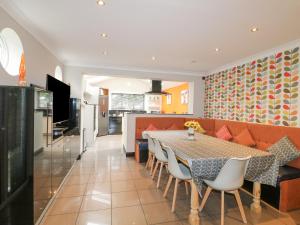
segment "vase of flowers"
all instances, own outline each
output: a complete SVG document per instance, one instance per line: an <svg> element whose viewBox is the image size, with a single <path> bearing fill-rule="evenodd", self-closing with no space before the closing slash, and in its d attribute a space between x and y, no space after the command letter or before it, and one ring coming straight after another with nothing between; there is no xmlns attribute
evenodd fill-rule
<svg viewBox="0 0 300 225"><path fill-rule="evenodd" d="M195 140L195 131L193 127L189 127L188 130L188 139L191 140Z"/></svg>

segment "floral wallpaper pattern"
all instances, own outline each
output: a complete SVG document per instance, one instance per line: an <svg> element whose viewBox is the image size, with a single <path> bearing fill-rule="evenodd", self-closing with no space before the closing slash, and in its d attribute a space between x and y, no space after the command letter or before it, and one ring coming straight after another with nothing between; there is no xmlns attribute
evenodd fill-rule
<svg viewBox="0 0 300 225"><path fill-rule="evenodd" d="M300 126L299 113L300 102L299 95L299 47L292 49L277 53L268 57L259 59L210 75L205 78L205 96L204 117L209 118L222 119L266 124L297 127Z"/></svg>

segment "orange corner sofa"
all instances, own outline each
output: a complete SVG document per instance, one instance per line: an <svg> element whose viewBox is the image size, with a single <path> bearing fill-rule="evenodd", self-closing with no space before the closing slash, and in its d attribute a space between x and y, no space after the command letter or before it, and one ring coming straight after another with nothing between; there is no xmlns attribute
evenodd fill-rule
<svg viewBox="0 0 300 225"><path fill-rule="evenodd" d="M216 132L223 126L226 125L234 138L236 136L247 127L256 143L256 148L265 151L270 146L275 143L284 136L288 136L289 138L296 146L300 151L300 128L286 127L266 125L242 122L213 119L196 118L156 117L138 117L136 120L136 127L135 136L136 140L142 139L142 132L147 129L150 124L154 125L158 130L168 130L173 125L180 130L184 129L184 123L189 120L197 120L205 130L207 135L214 136ZM261 196L263 200L275 207L284 212L300 208L300 158L299 158L280 168L278 180L278 184L276 188L266 185L262 185L262 192ZM245 181L244 188L252 192L252 187L251 182Z"/></svg>

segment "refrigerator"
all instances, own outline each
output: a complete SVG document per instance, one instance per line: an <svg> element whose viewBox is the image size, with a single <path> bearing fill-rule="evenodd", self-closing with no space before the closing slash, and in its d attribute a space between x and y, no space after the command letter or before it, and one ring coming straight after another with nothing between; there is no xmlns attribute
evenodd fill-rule
<svg viewBox="0 0 300 225"><path fill-rule="evenodd" d="M108 95L99 95L99 107L98 124L98 136L101 136L108 135L109 127L109 118L108 105L109 99Z"/></svg>

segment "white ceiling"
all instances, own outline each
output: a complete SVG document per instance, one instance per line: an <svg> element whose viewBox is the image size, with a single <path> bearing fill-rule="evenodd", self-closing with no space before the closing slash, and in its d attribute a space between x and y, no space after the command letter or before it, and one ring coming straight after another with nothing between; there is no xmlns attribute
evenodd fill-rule
<svg viewBox="0 0 300 225"><path fill-rule="evenodd" d="M89 85L96 87L98 87L110 89L110 84L117 83L124 86L126 88L130 91L132 84L143 84L143 86L147 86L148 89L145 91L150 91L152 85L151 80L147 79L143 79L125 78L116 77L108 76L101 76L85 75L85 77L84 77ZM164 90L181 85L187 82L169 81L164 81L163 79L162 84L162 90Z"/></svg>
<svg viewBox="0 0 300 225"><path fill-rule="evenodd" d="M100 7L96 4L96 0L52 0L48 1L26 0L0 0L0 4L4 8L60 59L66 64L73 65L104 67L135 68L166 71L187 72L196 74L207 71L231 62L294 40L300 38L300 0L125 0L106 0L105 7ZM259 26L259 32L253 33L249 31L252 26ZM110 36L106 40L99 36L104 32ZM220 48L221 52L215 52L215 48ZM150 60L152 56L156 57L155 61ZM106 50L107 56L102 54ZM197 63L190 63L195 59Z"/></svg>

